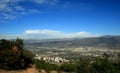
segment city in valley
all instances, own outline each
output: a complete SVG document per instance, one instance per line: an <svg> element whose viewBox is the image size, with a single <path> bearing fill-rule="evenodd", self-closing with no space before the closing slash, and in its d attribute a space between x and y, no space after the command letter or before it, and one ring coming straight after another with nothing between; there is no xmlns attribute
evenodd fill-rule
<svg viewBox="0 0 120 73"><path fill-rule="evenodd" d="M110 58L108 59L114 61L118 60L118 56L120 55L120 50L119 45L120 39L119 41L120 37L118 36L105 36L103 37L92 38L76 39L55 39L49 40L51 39L45 40L26 40L24 44L25 44L25 49L27 49L31 51L37 55L33 58L40 60L43 60L47 62L55 64L59 64L71 62L77 61L81 58L86 59L90 59L88 60L98 57L102 58L106 57ZM114 43L111 45L110 45L112 41L113 42L116 41L119 43ZM102 39L103 41L100 40ZM110 41L111 41L111 42L107 42Z"/></svg>

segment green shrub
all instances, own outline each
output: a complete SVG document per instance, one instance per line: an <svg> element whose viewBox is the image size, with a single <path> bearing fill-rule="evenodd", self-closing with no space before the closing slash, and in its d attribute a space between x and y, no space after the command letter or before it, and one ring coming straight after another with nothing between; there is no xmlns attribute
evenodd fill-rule
<svg viewBox="0 0 120 73"><path fill-rule="evenodd" d="M9 41L4 39L0 40L0 68L2 69L9 70L13 70L24 69L28 67L30 63L31 64L32 63L32 59L34 55L32 54L34 53L29 52L31 51L25 50L23 48L23 40L17 38L17 40L15 41ZM14 46L18 47L17 48L17 50L15 51L11 48Z"/></svg>

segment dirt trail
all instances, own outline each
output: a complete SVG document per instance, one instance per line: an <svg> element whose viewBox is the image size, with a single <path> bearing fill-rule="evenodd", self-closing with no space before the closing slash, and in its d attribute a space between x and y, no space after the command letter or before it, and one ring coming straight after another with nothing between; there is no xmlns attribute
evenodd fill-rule
<svg viewBox="0 0 120 73"><path fill-rule="evenodd" d="M37 68L28 68L25 70L18 70L10 71L0 70L0 73L43 73L47 73L45 70L41 69L40 72L37 70L35 69ZM56 71L51 71L49 73L59 73ZM66 72L59 72L62 73L68 73Z"/></svg>
<svg viewBox="0 0 120 73"><path fill-rule="evenodd" d="M25 70L19 70L15 71L17 70L13 71L10 71L0 70L0 73L39 73L38 70L37 70L34 68L28 68Z"/></svg>

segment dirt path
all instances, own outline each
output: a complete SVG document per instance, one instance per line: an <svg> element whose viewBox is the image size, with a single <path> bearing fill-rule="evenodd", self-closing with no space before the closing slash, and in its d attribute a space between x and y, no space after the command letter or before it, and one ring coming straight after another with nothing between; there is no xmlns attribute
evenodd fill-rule
<svg viewBox="0 0 120 73"><path fill-rule="evenodd" d="M25 70L19 70L15 71L17 70L13 71L10 71L0 70L0 73L40 73L34 68L28 68Z"/></svg>
<svg viewBox="0 0 120 73"><path fill-rule="evenodd" d="M18 70L10 71L0 70L0 73L43 73L47 73L45 70L41 69L40 72L37 70L35 69L37 68L28 68L25 70ZM56 71L51 71L49 73L59 73ZM62 73L68 73L66 72L59 72Z"/></svg>

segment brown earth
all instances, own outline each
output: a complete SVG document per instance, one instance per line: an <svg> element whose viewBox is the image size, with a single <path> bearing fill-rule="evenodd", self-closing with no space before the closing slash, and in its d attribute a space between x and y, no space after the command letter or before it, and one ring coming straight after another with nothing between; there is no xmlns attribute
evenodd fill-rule
<svg viewBox="0 0 120 73"><path fill-rule="evenodd" d="M34 68L28 68L25 70L18 70L10 71L0 70L0 73L40 73Z"/></svg>
<svg viewBox="0 0 120 73"><path fill-rule="evenodd" d="M37 68L28 68L25 70L16 70L10 71L0 70L0 73L47 73L46 71L42 69L38 71L38 70L35 69ZM49 73L59 73L56 71L51 71ZM66 72L59 72L62 73L68 73Z"/></svg>

